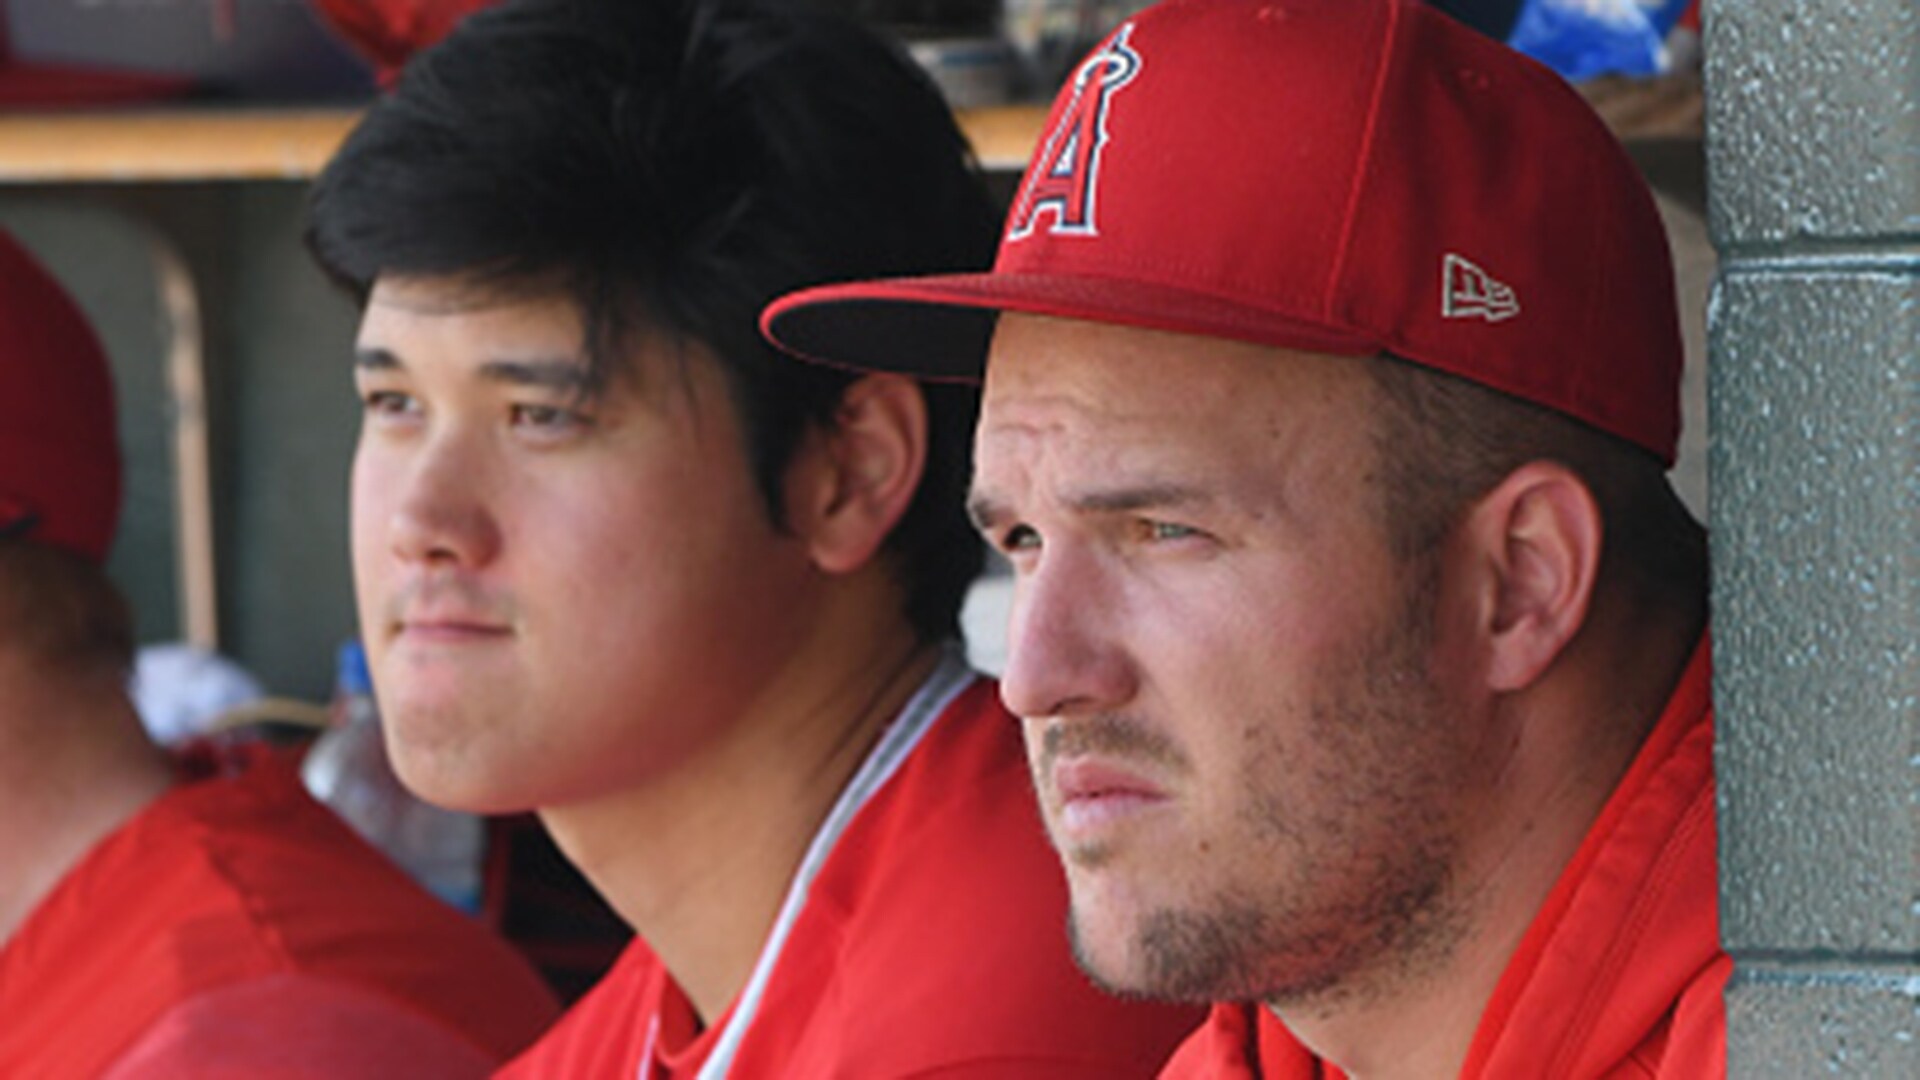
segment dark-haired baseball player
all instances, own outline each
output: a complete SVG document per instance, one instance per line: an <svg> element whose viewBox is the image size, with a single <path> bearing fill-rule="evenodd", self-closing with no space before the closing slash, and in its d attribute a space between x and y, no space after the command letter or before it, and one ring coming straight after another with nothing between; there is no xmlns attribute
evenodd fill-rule
<svg viewBox="0 0 1920 1080"><path fill-rule="evenodd" d="M784 3L528 0L481 11L415 60L351 135L313 192L310 244L322 263L364 300L354 375L366 408L353 474L353 553L362 626L397 772L424 798L473 811L537 810L560 846L638 933L611 973L508 1075L568 1077L1103 1077L1152 1075L1200 1013L1104 997L1076 971L1059 928L1067 896L1031 800L1017 726L955 648L958 607L983 558L963 503L977 390L791 363L758 336L764 303L796 286L884 273L979 267L991 251L994 218L965 144L934 87L896 50L864 30Z"/></svg>

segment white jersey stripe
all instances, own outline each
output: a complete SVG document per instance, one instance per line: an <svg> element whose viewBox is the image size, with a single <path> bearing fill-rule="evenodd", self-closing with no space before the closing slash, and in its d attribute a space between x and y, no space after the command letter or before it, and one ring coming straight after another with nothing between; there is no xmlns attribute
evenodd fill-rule
<svg viewBox="0 0 1920 1080"><path fill-rule="evenodd" d="M698 1075L698 1080L724 1080L755 1015L788 936L805 907L811 884L853 818L899 768L935 720L977 676L956 648L947 648L938 666L891 724L842 793L812 841L790 885L777 918L750 977L726 1025Z"/></svg>

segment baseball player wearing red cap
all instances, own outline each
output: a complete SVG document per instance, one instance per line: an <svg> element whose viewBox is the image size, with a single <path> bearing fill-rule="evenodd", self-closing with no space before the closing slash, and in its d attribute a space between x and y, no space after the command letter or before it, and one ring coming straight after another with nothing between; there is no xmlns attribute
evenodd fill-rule
<svg viewBox="0 0 1920 1080"><path fill-rule="evenodd" d="M362 625L397 773L425 799L471 810L536 809L563 850L638 934L610 974L506 1074L515 1077L1151 1077L1203 1012L1104 996L1076 970L1059 928L1067 893L1032 802L1017 725L954 647L961 599L985 555L963 509L977 391L794 364L761 339L755 321L766 301L804 283L985 265L995 216L944 102L906 57L861 28L786 4L740 1L516 0L477 13L414 61L348 139L315 188L310 241L319 259L364 301L355 374L366 408L353 474L354 565Z"/></svg>
<svg viewBox="0 0 1920 1080"><path fill-rule="evenodd" d="M0 234L0 1076L46 1078L323 1075L373 1077L480 1076L531 1041L558 1011L535 971L501 941L422 891L306 793L289 762L197 751L172 758L148 741L124 689L133 649L126 605L99 566L113 538L120 501L120 465L111 377L98 341L63 289L12 239Z"/></svg>
<svg viewBox="0 0 1920 1080"><path fill-rule="evenodd" d="M1550 72L1414 3L1395 0L1172 0L1117 28L1064 87L1014 202L991 273L820 287L777 302L762 325L794 353L865 369L985 379L971 505L978 527L1018 571L1003 697L1022 718L1043 812L1071 883L1073 938L1084 969L1128 994L1219 1004L1164 1076L1709 1076L1725 1071L1722 987L1731 965L1717 943L1705 537L1664 478L1674 452L1681 353L1667 246L1646 187L1598 119Z"/></svg>

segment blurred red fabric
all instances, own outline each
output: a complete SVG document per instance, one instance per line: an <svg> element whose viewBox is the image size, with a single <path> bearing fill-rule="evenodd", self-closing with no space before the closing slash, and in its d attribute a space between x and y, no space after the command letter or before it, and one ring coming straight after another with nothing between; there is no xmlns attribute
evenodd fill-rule
<svg viewBox="0 0 1920 1080"><path fill-rule="evenodd" d="M345 41L374 66L383 85L389 84L410 56L444 37L465 15L491 4L495 0L309 0L310 4Z"/></svg>

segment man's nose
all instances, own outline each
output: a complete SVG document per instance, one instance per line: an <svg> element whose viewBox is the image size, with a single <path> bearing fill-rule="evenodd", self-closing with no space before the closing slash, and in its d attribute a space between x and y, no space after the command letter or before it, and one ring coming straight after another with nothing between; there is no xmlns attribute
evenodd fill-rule
<svg viewBox="0 0 1920 1080"><path fill-rule="evenodd" d="M1124 624L1116 617L1120 605L1098 561L1090 555L1057 549L1044 552L1036 566L1016 581L1008 643L1008 657L1001 684L1002 700L1013 713L1030 718L1081 714L1111 710L1131 699L1135 689L1135 672L1124 647Z"/></svg>
<svg viewBox="0 0 1920 1080"><path fill-rule="evenodd" d="M467 568L482 566L497 555L502 534L487 495L492 470L483 451L472 445L472 439L456 431L444 431L429 438L397 480L403 488L394 501L389 528L391 546L395 555L405 562L445 563Z"/></svg>

